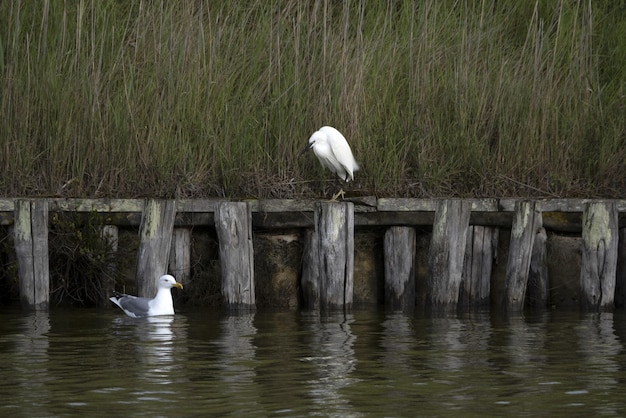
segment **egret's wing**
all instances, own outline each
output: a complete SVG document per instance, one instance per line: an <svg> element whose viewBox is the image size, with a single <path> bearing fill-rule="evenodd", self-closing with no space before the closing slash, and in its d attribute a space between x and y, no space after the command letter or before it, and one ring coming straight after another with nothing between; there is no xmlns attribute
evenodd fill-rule
<svg viewBox="0 0 626 418"><path fill-rule="evenodd" d="M336 161L343 167L345 171L349 173L351 178L353 171L359 170L359 166L354 158L350 147L345 137L335 128L328 126L324 126L319 130L328 134L328 141Z"/></svg>

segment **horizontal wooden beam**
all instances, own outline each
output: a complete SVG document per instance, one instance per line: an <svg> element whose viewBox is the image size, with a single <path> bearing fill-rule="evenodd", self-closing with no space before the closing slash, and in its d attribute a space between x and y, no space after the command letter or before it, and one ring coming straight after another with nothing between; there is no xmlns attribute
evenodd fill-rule
<svg viewBox="0 0 626 418"><path fill-rule="evenodd" d="M470 224L489 226L511 226L516 201L534 200L536 209L543 213L544 225L548 229L567 232L580 232L582 227L582 215L585 204L593 202L611 202L618 212L619 227L626 227L626 199L565 199L476 198L463 200L471 204ZM370 196L346 199L354 204L355 220L355 227L394 226L432 226L435 212L438 202L449 199L377 198ZM313 227L314 204L319 200L307 199L251 199L245 201L250 205L254 227L264 229ZM120 226L138 227L147 199L92 199L40 198L48 202L49 212L65 212L106 214L108 223ZM225 199L181 199L176 201L176 226L213 226L215 213L218 203ZM16 198L0 198L0 225L11 225L14 221L14 211Z"/></svg>
<svg viewBox="0 0 626 418"><path fill-rule="evenodd" d="M523 200L534 200L538 210L544 212L584 212L584 204L596 202L610 202L614 204L618 212L626 212L626 199L552 199L492 198L471 198L462 200L469 201L473 212L513 212L516 202ZM40 198L49 201L50 211L103 212L142 212L145 205L146 199L70 198ZM443 198L377 198L370 196L345 199L355 204L355 211L359 212L435 212L438 201L451 199ZM252 212L312 212L317 199L251 199L244 201L249 202ZM215 212L218 203L225 199L177 199L177 212ZM0 212L14 212L16 198L0 198Z"/></svg>

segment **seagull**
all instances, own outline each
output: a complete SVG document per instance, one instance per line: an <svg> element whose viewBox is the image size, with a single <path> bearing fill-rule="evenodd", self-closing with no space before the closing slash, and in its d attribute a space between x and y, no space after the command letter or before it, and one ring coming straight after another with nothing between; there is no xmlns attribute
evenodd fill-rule
<svg viewBox="0 0 626 418"><path fill-rule="evenodd" d="M354 179L354 171L358 170L359 166L354 158L350 147L345 137L335 128L328 126L324 126L312 134L306 147L301 151L299 155L303 154L311 148L314 152L321 164L333 172L343 181L348 182ZM330 200L335 201L340 196L344 196L343 188Z"/></svg>
<svg viewBox="0 0 626 418"><path fill-rule="evenodd" d="M128 295L115 292L113 296L109 299L118 306L130 317L137 318L150 316L167 315L174 315L173 302L171 292L171 288L175 287L179 289L183 288L182 284L176 281L174 277L170 275L164 275L159 278L158 285L158 290L156 295L153 299Z"/></svg>

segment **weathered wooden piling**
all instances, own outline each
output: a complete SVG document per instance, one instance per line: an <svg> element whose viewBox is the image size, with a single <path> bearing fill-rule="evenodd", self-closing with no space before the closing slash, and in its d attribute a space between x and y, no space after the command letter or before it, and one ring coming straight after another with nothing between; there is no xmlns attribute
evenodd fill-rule
<svg viewBox="0 0 626 418"><path fill-rule="evenodd" d="M505 281L505 304L508 310L522 310L524 305L532 254L533 245L541 220L535 207L535 201L520 201L515 203L515 210L512 227Z"/></svg>
<svg viewBox="0 0 626 418"><path fill-rule="evenodd" d="M174 228L173 232L169 263L169 270L181 284L187 284L190 278L191 270L191 230L188 228Z"/></svg>
<svg viewBox="0 0 626 418"><path fill-rule="evenodd" d="M547 252L547 234L545 228L539 226L534 240L529 271L529 275L527 287L527 299L529 307L540 308L545 308L549 303L549 284ZM537 213L538 219L537 224L542 225L541 212Z"/></svg>
<svg viewBox="0 0 626 418"><path fill-rule="evenodd" d="M137 272L136 276L138 295L144 297L154 297L157 290L157 281L159 277L167 273L176 209L176 200L162 200L150 199L146 201L140 228L140 240L137 264Z"/></svg>
<svg viewBox="0 0 626 418"><path fill-rule="evenodd" d="M497 249L498 235L498 229L493 227L488 227L475 225L469 227L466 245L463 278L461 289L460 303L465 307L475 307L488 306L490 301L490 285L493 262Z"/></svg>
<svg viewBox="0 0 626 418"><path fill-rule="evenodd" d="M342 309L346 311L351 309L353 298L354 241L354 204L350 202L316 202L314 208L314 219L318 256L318 267L317 286L310 284L309 289L319 289L319 306L321 310L333 310ZM311 299L315 300L315 295L311 295ZM315 280L312 274L309 279Z"/></svg>
<svg viewBox="0 0 626 418"><path fill-rule="evenodd" d="M582 264L580 280L581 292L581 303L584 308L591 309L610 309L614 306L617 266L618 244L618 223L616 207L611 203L601 202L586 203L583 214L582 247Z"/></svg>
<svg viewBox="0 0 626 418"><path fill-rule="evenodd" d="M219 242L219 249L222 277L222 292L225 310L255 310L254 259L252 229L252 217L250 205L245 202L220 202L217 206L215 214L215 225Z"/></svg>
<svg viewBox="0 0 626 418"><path fill-rule="evenodd" d="M433 227L433 232L429 252L429 272L426 303L431 308L456 308L459 300L460 287L463 275L464 258L471 207L471 203L460 199L440 200L437 205Z"/></svg>
<svg viewBox="0 0 626 418"><path fill-rule="evenodd" d="M20 297L23 306L37 310L46 310L49 306L49 265L48 242L48 201L43 199L29 200L15 200L14 220L14 239L18 265Z"/></svg>
<svg viewBox="0 0 626 418"><path fill-rule="evenodd" d="M618 254L618 264L616 278L616 286L615 303L617 307L624 307L626 303L626 228L621 228L619 232L618 247L619 245Z"/></svg>
<svg viewBox="0 0 626 418"><path fill-rule="evenodd" d="M411 227L395 226L386 230L384 237L384 269L385 273L384 282L384 292L385 308L392 311L412 312L415 307L415 259L416 237L415 229Z"/></svg>

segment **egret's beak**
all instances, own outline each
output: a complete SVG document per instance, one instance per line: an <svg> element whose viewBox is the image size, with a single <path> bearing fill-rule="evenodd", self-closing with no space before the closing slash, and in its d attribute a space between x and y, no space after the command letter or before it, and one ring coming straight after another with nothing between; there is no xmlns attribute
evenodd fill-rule
<svg viewBox="0 0 626 418"><path fill-rule="evenodd" d="M313 144L314 143L309 143L311 144L307 144L307 146L303 149L302 149L298 155L298 157L299 157L305 153L310 149L312 148Z"/></svg>
<svg viewBox="0 0 626 418"><path fill-rule="evenodd" d="M183 285L181 283L177 282L173 284L172 287L175 287L182 290L183 289Z"/></svg>

